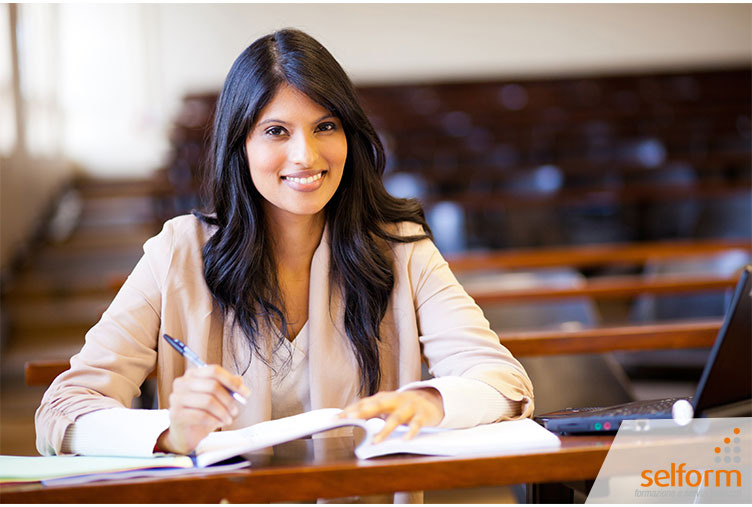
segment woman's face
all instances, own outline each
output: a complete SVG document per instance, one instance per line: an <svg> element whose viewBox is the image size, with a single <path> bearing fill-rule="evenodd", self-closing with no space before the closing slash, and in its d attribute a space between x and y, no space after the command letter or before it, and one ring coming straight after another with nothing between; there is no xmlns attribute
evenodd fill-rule
<svg viewBox="0 0 752 507"><path fill-rule="evenodd" d="M256 188L264 198L267 213L273 214L277 220L299 216L311 216L320 213L335 193L342 178L347 152L347 142L341 121L330 112L293 87L282 84L273 98L262 110L256 123L249 132L246 141L246 153L252 180Z"/></svg>

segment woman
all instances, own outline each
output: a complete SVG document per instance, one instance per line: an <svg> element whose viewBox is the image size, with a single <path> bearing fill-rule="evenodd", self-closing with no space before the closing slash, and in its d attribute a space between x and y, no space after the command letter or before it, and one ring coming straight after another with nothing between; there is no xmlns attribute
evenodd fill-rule
<svg viewBox="0 0 752 507"><path fill-rule="evenodd" d="M85 347L71 359L71 369L58 377L49 388L36 415L38 450L43 454L150 454L155 450L189 454L210 431L235 428L316 408L341 407L352 417L385 416L388 425L376 438L381 440L399 424L409 424L411 437L423 426L464 427L508 418L527 417L532 413L532 387L522 367L499 342L479 309L459 285L431 241L422 210L415 201L392 198L380 183L385 159L381 143L357 101L352 84L338 63L318 42L300 31L283 30L257 40L238 57L227 76L216 110L210 166L211 211L169 220L161 233L144 244L145 253L107 311L87 335ZM161 411L127 409L144 379L156 366ZM212 367L192 368L160 338L164 332L182 340ZM436 378L420 383L422 355ZM246 406L235 403L227 388L248 397Z"/></svg>

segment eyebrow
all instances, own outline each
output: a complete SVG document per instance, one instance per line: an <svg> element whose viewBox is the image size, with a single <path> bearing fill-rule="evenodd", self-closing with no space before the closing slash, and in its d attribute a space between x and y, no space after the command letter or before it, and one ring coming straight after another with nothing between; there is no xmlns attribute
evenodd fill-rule
<svg viewBox="0 0 752 507"><path fill-rule="evenodd" d="M289 123L283 120L272 118L264 120L258 123L258 127L259 126L270 123L279 123L285 125L289 125ZM331 114L327 114L316 120L312 123L318 123L326 119L331 118L338 119L336 116L330 113Z"/></svg>

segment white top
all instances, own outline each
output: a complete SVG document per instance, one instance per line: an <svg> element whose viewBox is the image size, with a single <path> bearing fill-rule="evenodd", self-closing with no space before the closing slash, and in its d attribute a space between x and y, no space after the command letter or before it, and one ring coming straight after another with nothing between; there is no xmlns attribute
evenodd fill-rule
<svg viewBox="0 0 752 507"><path fill-rule="evenodd" d="M276 373L272 379L272 420L309 411L311 407L310 402L308 357L308 323L306 322L292 342L286 341L273 357L272 367Z"/></svg>

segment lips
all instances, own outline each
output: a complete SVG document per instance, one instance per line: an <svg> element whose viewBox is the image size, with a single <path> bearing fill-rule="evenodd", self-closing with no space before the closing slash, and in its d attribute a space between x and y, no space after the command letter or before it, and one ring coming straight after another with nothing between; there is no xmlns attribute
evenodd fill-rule
<svg viewBox="0 0 752 507"><path fill-rule="evenodd" d="M280 177L283 183L295 191L306 192L311 192L315 191L323 185L323 179L327 174L327 170L319 171L306 171L285 175Z"/></svg>
<svg viewBox="0 0 752 507"><path fill-rule="evenodd" d="M284 180L299 184L308 184L312 183L321 179L326 171L322 171L311 174L312 173L299 173L292 175L288 175L280 177Z"/></svg>

